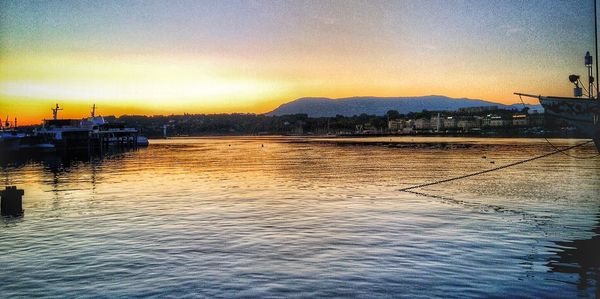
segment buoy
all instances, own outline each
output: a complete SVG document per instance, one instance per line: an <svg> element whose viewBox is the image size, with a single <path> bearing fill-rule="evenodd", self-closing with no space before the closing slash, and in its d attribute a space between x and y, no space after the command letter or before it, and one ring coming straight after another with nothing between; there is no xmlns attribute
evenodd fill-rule
<svg viewBox="0 0 600 299"><path fill-rule="evenodd" d="M24 190L19 189L15 186L7 186L5 190L0 191L0 201L1 199L0 208L0 214L4 216L21 216L24 212L22 208L22 198L24 194Z"/></svg>

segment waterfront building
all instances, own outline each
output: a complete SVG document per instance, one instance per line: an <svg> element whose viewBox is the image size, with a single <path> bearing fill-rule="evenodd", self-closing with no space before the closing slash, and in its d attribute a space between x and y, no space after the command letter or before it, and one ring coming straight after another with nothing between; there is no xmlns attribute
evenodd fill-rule
<svg viewBox="0 0 600 299"><path fill-rule="evenodd" d="M388 123L388 130L392 132L396 132L400 131L406 127L406 125L407 121L403 119L396 119L394 120L389 120Z"/></svg>
<svg viewBox="0 0 600 299"><path fill-rule="evenodd" d="M512 117L512 126L519 127L523 127L528 126L528 118L526 114L522 114L521 113L517 114L514 114Z"/></svg>
<svg viewBox="0 0 600 299"><path fill-rule="evenodd" d="M504 127L511 126L512 124L512 119L506 119L501 116L497 115L493 115L488 119L490 119L489 124L490 127Z"/></svg>
<svg viewBox="0 0 600 299"><path fill-rule="evenodd" d="M416 130L431 130L431 123L430 119L423 118L419 118L414 121L415 126L414 126Z"/></svg>
<svg viewBox="0 0 600 299"><path fill-rule="evenodd" d="M546 123L546 117L544 113L535 113L528 115L528 126L533 127L544 127Z"/></svg>
<svg viewBox="0 0 600 299"><path fill-rule="evenodd" d="M467 118L461 119L457 121L457 126L461 131L466 132L472 131L474 129L479 129L481 126L481 117L475 117L471 118Z"/></svg>
<svg viewBox="0 0 600 299"><path fill-rule="evenodd" d="M441 113L439 113L436 115L431 117L430 121L431 129L436 132L439 132L443 130L444 128L444 123L443 119L444 117L439 114Z"/></svg>
<svg viewBox="0 0 600 299"><path fill-rule="evenodd" d="M443 118L443 125L444 129L448 130L452 130L457 128L457 119L454 117L450 116L450 117Z"/></svg>

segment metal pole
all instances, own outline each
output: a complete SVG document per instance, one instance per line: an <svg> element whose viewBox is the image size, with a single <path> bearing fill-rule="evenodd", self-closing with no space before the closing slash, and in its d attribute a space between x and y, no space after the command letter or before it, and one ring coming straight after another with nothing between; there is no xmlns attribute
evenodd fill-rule
<svg viewBox="0 0 600 299"><path fill-rule="evenodd" d="M595 44L595 57L596 63L595 61L596 71L596 75L595 79L596 87L596 99L600 99L600 87L598 81L599 78L598 73L598 35L597 14L597 0L594 0L594 14Z"/></svg>

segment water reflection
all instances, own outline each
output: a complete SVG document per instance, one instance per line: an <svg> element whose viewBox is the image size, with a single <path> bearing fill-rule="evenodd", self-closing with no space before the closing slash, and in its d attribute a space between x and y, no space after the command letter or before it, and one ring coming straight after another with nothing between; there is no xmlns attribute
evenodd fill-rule
<svg viewBox="0 0 600 299"><path fill-rule="evenodd" d="M4 186L15 185L26 190L26 198L32 200L36 195L36 190L31 188L30 182L31 178L51 188L40 191L53 194L42 198L49 200L52 211L61 211L61 202L67 192L86 190L90 190L90 199L94 201L97 185L97 176L104 163L109 160L116 164L123 159L123 154L133 151L140 151L144 149L114 149L100 153L75 152L69 153L30 153L22 154L16 153L0 155L0 172ZM2 220L6 224L17 224L17 219L6 219ZM26 179L27 174L32 176Z"/></svg>
<svg viewBox="0 0 600 299"><path fill-rule="evenodd" d="M595 288L595 297L600 299L600 288L597 286L600 281L600 209L595 216L595 226L591 233L595 233L591 238L585 239L578 239L571 241L556 241L554 246L550 249L556 252L549 258L547 263L548 269L552 272L571 274L577 274L579 277L577 284L578 289L583 291Z"/></svg>
<svg viewBox="0 0 600 299"><path fill-rule="evenodd" d="M139 150L137 149L129 149L111 148L111 149L102 153L77 152L61 153L4 153L0 157L0 167L3 171L5 173L11 170L20 168L29 164L41 164L44 170L54 173L58 173L69 170L72 166L83 162L87 162L92 164L100 162L105 159L110 157L114 157L127 152Z"/></svg>
<svg viewBox="0 0 600 299"><path fill-rule="evenodd" d="M401 187L451 177L491 167L489 159L505 164L536 155L542 150L538 145L480 146L456 150L397 148L374 146L341 146L282 140L228 138L219 139L156 140L148 149L102 156L76 155L49 155L0 160L0 179L26 189L25 220L0 226L0 246L2 270L12 275L0 283L0 292L10 297L31 297L38 294L59 297L103 296L132 297L178 291L203 297L230 297L243 289L249 297L285 297L294 292L312 297L341 296L352 297L420 296L443 297L451 292L469 297L497 297L501 294L519 294L524 297L569 297L595 291L599 263L584 261L595 255L594 247L578 255L567 250L584 246L576 242L555 243L551 240L585 239L584 228L598 226L600 215L592 214L598 206L596 199L600 184L600 161L582 161L560 156L486 176L407 193L396 192ZM572 268L583 269L582 287L577 291L579 272ZM46 264L48 271L33 271Z"/></svg>

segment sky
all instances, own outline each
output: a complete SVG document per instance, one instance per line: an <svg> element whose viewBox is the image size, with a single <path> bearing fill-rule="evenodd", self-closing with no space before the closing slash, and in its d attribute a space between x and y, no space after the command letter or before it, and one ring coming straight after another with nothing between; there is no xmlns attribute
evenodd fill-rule
<svg viewBox="0 0 600 299"><path fill-rule="evenodd" d="M514 103L520 101L512 92L572 96L572 85L567 79L569 74L586 74L582 59L586 51L594 52L593 1L521 0L400 0L388 1L318 0L246 1L208 0L137 1L0 0L0 117L18 117L21 124L34 124L51 117L50 107L58 102L63 108L62 117L84 118L94 103L102 115L210 113L264 113L299 97L404 96L440 95L481 99L504 103Z"/></svg>

